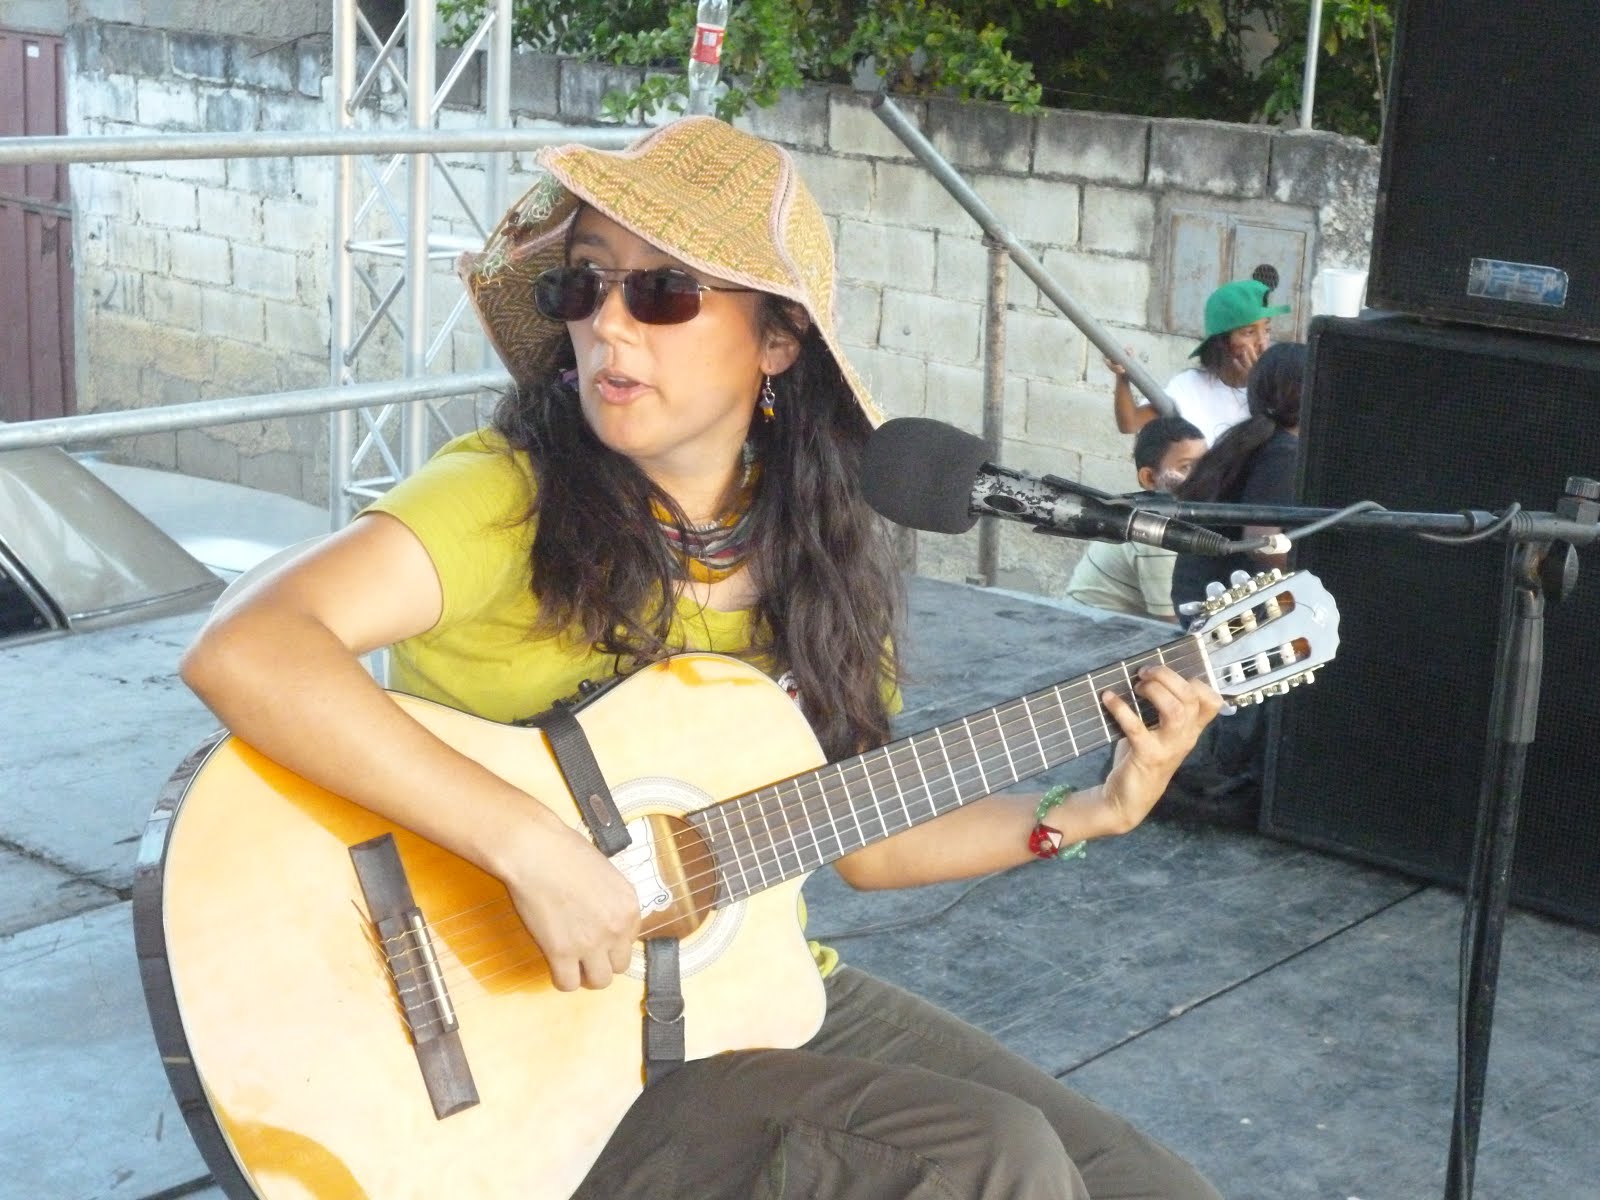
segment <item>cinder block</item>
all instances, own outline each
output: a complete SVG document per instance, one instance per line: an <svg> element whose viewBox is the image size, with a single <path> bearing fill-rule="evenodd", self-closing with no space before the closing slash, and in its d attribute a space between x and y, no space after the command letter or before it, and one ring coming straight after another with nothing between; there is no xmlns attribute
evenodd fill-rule
<svg viewBox="0 0 1600 1200"><path fill-rule="evenodd" d="M936 289L939 295L951 298L971 300L988 306L991 274L990 251L984 241L940 233L937 242L936 269ZM1045 303L1032 279L1007 253L1006 302L1008 309L1034 309Z"/></svg>
<svg viewBox="0 0 1600 1200"><path fill-rule="evenodd" d="M1140 117L1052 110L1038 115L1033 167L1036 175L1059 175L1086 181L1137 186L1145 183L1151 121Z"/></svg>
<svg viewBox="0 0 1600 1200"><path fill-rule="evenodd" d="M106 261L111 267L132 269L155 275L164 275L170 267L170 235L160 228L125 222L108 222L106 230Z"/></svg>
<svg viewBox="0 0 1600 1200"><path fill-rule="evenodd" d="M842 336L866 343L877 343L880 329L880 288L841 281L837 289L836 324Z"/></svg>
<svg viewBox="0 0 1600 1200"><path fill-rule="evenodd" d="M839 222L838 248L840 275L856 280L924 290L932 288L934 277L935 243L933 234L924 231L846 219Z"/></svg>
<svg viewBox="0 0 1600 1200"><path fill-rule="evenodd" d="M201 327L206 333L259 345L264 335L264 311L262 301L259 297L214 288L204 290L201 295ZM253 390L272 390L257 388Z"/></svg>
<svg viewBox="0 0 1600 1200"><path fill-rule="evenodd" d="M140 176L136 180L134 189L139 220L145 224L179 230L195 230L198 226L197 188L193 184L156 177Z"/></svg>
<svg viewBox="0 0 1600 1200"><path fill-rule="evenodd" d="M258 194L269 199L296 199L294 160L283 157L265 158L239 158L227 160L225 186L239 191Z"/></svg>
<svg viewBox="0 0 1600 1200"><path fill-rule="evenodd" d="M1082 220L1080 248L1098 253L1123 254L1149 258L1154 250L1155 200L1150 194L1130 189L1099 186L1085 186L1083 193Z"/></svg>
<svg viewBox="0 0 1600 1200"><path fill-rule="evenodd" d="M68 91L69 131L77 133L82 131L81 123L86 120L104 118L127 121L135 114L136 104L134 79L128 75L108 74L103 76L81 75L75 77Z"/></svg>
<svg viewBox="0 0 1600 1200"><path fill-rule="evenodd" d="M297 294L297 256L290 252L235 241L232 248L233 284L240 291L262 297L285 301L294 299Z"/></svg>
<svg viewBox="0 0 1600 1200"><path fill-rule="evenodd" d="M906 163L878 161L873 164L874 180L872 214L877 220L890 224L933 229L970 236L980 235L981 227L959 202L946 190L920 162Z"/></svg>
<svg viewBox="0 0 1600 1200"><path fill-rule="evenodd" d="M138 78L135 82L135 113L139 124L155 129L181 129L193 131L200 127L200 114L197 89L193 83L176 81L169 78Z"/></svg>
<svg viewBox="0 0 1600 1200"><path fill-rule="evenodd" d="M1152 122L1148 184L1158 188L1169 188L1217 196L1250 198L1266 196L1273 133L1267 130L1208 121L1160 120Z"/></svg>
<svg viewBox="0 0 1600 1200"><path fill-rule="evenodd" d="M208 34L191 33L173 30L168 35L172 65L175 74L210 82L225 83L234 78L231 62L232 41Z"/></svg>
<svg viewBox="0 0 1600 1200"><path fill-rule="evenodd" d="M176 232L171 235L171 270L175 276L207 284L224 285L231 283L231 245L226 240L198 233Z"/></svg>
<svg viewBox="0 0 1600 1200"><path fill-rule="evenodd" d="M562 116L573 119L599 120L605 96L615 92L631 92L640 86L644 77L643 69L623 67L565 59L560 63L559 111Z"/></svg>
<svg viewBox="0 0 1600 1200"><path fill-rule="evenodd" d="M919 357L896 354L883 349L863 347L847 343L846 350L851 362L863 379L870 393L887 417L923 415L925 409L926 379L926 362Z"/></svg>
<svg viewBox="0 0 1600 1200"><path fill-rule="evenodd" d="M150 274L145 280L142 315L154 324L189 330L200 328L201 319L201 288L197 284L169 277L164 274Z"/></svg>
<svg viewBox="0 0 1600 1200"><path fill-rule="evenodd" d="M1131 465L1132 437L1117 432L1113 415L1110 390L1032 379L1027 386L1025 433L1030 440L1043 445L1069 450L1081 456L1096 455L1113 460L1124 459Z"/></svg>
<svg viewBox="0 0 1600 1200"><path fill-rule="evenodd" d="M135 317L142 309L142 290L144 275L139 271L124 269L109 268L84 281L89 301L97 316L116 314Z"/></svg>
<svg viewBox="0 0 1600 1200"><path fill-rule="evenodd" d="M1034 123L1030 117L1014 114L999 103L937 99L926 101L926 121L923 127L934 148L953 166L962 170L1001 171L1024 175L1030 167Z"/></svg>
<svg viewBox="0 0 1600 1200"><path fill-rule="evenodd" d="M331 325L327 300L315 308L299 303L289 303L267 300L263 302L266 345L286 350L295 354L319 358L325 373L330 349Z"/></svg>
<svg viewBox="0 0 1600 1200"><path fill-rule="evenodd" d="M825 213L832 216L866 218L873 210L874 183L873 165L863 160L842 158L795 149L792 154L797 169Z"/></svg>
<svg viewBox="0 0 1600 1200"><path fill-rule="evenodd" d="M1095 321L1136 325L1143 324L1147 312L1151 286L1151 270L1148 263L1139 259L1110 257L1065 250L1048 250L1044 256L1043 264L1046 270Z"/></svg>
<svg viewBox="0 0 1600 1200"><path fill-rule="evenodd" d="M963 365L977 362L984 317L983 307L970 302L945 299L937 296L885 288L882 299L882 314L879 342L886 349L900 353L920 355L928 360Z"/></svg>
<svg viewBox="0 0 1600 1200"><path fill-rule="evenodd" d="M510 76L510 106L513 113L523 113L543 117L553 117L560 113L560 60L557 56L517 50L512 53Z"/></svg>
<svg viewBox="0 0 1600 1200"><path fill-rule="evenodd" d="M198 230L202 233L231 239L236 242L258 243L262 236L262 203L258 197L241 192L201 186L196 193Z"/></svg>
<svg viewBox="0 0 1600 1200"><path fill-rule="evenodd" d="M239 88L231 88L224 90L207 90L200 93L203 127L207 132L241 132L257 130L261 123L261 99L259 93Z"/></svg>
<svg viewBox="0 0 1600 1200"><path fill-rule="evenodd" d="M1008 313L1006 331L1006 361L1008 373L1052 380L1078 379L1082 375L1085 340L1083 334L1064 316L1015 311Z"/></svg>
<svg viewBox="0 0 1600 1200"><path fill-rule="evenodd" d="M914 158L900 138L885 125L870 105L871 96L842 88L833 88L828 92L829 107L828 146L834 153L882 159L908 160ZM926 131L925 103L896 99L896 106L912 125Z"/></svg>
<svg viewBox="0 0 1600 1200"><path fill-rule="evenodd" d="M212 374L213 340L194 327L182 328L153 323L147 326L143 336L151 352L155 369L168 378L186 381L197 389ZM183 402L198 398L198 390L191 394L182 392L179 397Z"/></svg>
<svg viewBox="0 0 1600 1200"><path fill-rule="evenodd" d="M100 25L94 42L85 41L85 69L157 80L167 75L169 62L167 36L161 29L129 24L107 24ZM97 53L89 48L96 42Z"/></svg>
<svg viewBox="0 0 1600 1200"><path fill-rule="evenodd" d="M822 149L828 145L829 123L828 90L816 86L798 90L784 90L770 108L752 107L733 121L734 127L744 129L758 136L795 148Z"/></svg>
<svg viewBox="0 0 1600 1200"><path fill-rule="evenodd" d="M981 174L972 176L971 184L988 205L1000 222L1013 236L1035 248L1047 245L1071 246L1077 243L1079 236L1079 188L1075 183L1057 180L1019 178Z"/></svg>
<svg viewBox="0 0 1600 1200"><path fill-rule="evenodd" d="M292 44L284 43L257 42L241 39L234 49L231 61L232 74L231 81L237 85L278 93L293 93L298 90L299 76L298 52Z"/></svg>

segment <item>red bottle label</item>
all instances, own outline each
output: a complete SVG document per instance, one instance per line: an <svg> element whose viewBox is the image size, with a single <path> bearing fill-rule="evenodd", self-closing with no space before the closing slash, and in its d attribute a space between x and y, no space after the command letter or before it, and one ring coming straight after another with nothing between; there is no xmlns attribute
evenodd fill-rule
<svg viewBox="0 0 1600 1200"><path fill-rule="evenodd" d="M691 60L714 66L720 64L721 50L725 29L719 26L697 25L691 53Z"/></svg>

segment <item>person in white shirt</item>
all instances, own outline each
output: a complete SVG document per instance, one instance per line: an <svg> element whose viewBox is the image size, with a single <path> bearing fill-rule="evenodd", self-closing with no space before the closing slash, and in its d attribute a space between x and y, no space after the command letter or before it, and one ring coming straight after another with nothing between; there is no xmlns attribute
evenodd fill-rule
<svg viewBox="0 0 1600 1200"><path fill-rule="evenodd" d="M1205 337L1191 354L1200 363L1177 374L1164 388L1180 414L1200 429L1209 447L1227 429L1249 417L1245 387L1252 365L1271 344L1270 317L1290 312L1290 305L1268 305L1269 287L1259 280L1247 279L1223 284L1208 297L1205 308ZM1107 365L1116 377L1112 402L1118 429L1123 433L1134 433L1160 414L1146 398L1135 396L1124 366L1107 358Z"/></svg>
<svg viewBox="0 0 1600 1200"><path fill-rule="evenodd" d="M1114 611L1150 616L1170 622L1177 620L1171 597L1171 584L1176 554L1163 548L1129 542L1115 543L1091 541L1068 582L1066 597L1085 604ZM1207 446L1199 429L1182 417L1158 417L1145 424L1136 435L1133 453L1140 487L1148 491L1171 492L1185 480L1191 468L1204 454Z"/></svg>

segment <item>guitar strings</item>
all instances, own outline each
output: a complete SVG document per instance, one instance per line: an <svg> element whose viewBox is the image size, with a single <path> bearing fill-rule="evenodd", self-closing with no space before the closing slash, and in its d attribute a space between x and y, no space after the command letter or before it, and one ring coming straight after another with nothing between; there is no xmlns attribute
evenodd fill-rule
<svg viewBox="0 0 1600 1200"><path fill-rule="evenodd" d="M1026 724L1030 726L1042 749L1042 739L1047 737L1058 742L1061 730L1054 727L1057 719L1052 716L1041 723L1032 712L1025 697L991 710L995 731L973 736L968 725L968 739L973 747L971 755L958 751L952 763L948 751L941 746L941 753L950 769L948 783L941 778L937 789L927 783L925 776L923 790L928 793L930 801L960 794L962 787L958 778L961 773L976 771L980 782L985 776L982 765L982 751L1008 742L1007 734ZM1193 644L1180 641L1126 661L1115 668L1105 668L1081 678L1042 691L1055 693L1056 703L1050 707L1062 711L1061 728L1070 730L1070 723L1091 710L1100 708L1098 696L1100 689L1095 680L1096 675L1120 670L1129 685L1133 681L1129 665L1142 665L1146 662L1163 661L1179 667L1195 665L1180 661L1170 662L1164 652L1168 649L1194 649ZM898 780L899 772L893 768L897 752L903 766L906 756L903 752L915 738L902 739L896 748L884 747L857 758L862 768L862 775L874 797L874 802L885 837L918 822L908 820L904 826L899 825L896 817L893 829L888 813L877 799L874 778L881 783L885 773L894 781L902 812L906 811L906 798ZM811 833L813 842L820 848L813 828L809 825L797 837L793 817L797 808L800 814L809 818L813 815L815 804L796 788L797 805L780 799L780 806L774 811L761 804L762 834L773 846L773 865L784 878L777 837L768 818L775 817L798 858L798 847L805 831ZM502 911L487 919L461 929L462 934L474 932L483 937L495 926L520 925L520 919L507 896L442 918L428 924L429 931L442 936L447 928L454 929L473 916L491 907L498 907ZM512 951L515 947L503 946L471 961L462 956L472 948L466 944L449 949L449 957L454 962L441 964L458 982L463 969L472 973L480 983L535 960L532 955L502 967L488 976L482 975L480 967ZM765 887L765 872L763 853L758 849L753 856L735 854L734 861L743 876L749 876L743 865L751 860ZM757 833L757 827L736 801L749 797L740 797L727 803L739 810L740 822L748 833ZM834 799L825 785L818 782L831 823L835 815ZM1063 694L1074 689L1089 692L1086 696L1074 697L1075 711L1069 711L1063 702ZM1114 735L1102 711L1098 718L1102 728L1114 741L1120 734L1120 727ZM690 886L697 885L709 875L715 875L720 868L714 866L711 871L689 879ZM395 973L397 987L405 988L409 986L403 978L416 968ZM879 771L874 760L879 760L890 765L889 772ZM1001 712L1008 712L1010 729L999 720ZM681 845L681 836L674 830L673 840ZM747 796L758 796L762 788ZM1078 746L1077 739L1072 737L1072 746ZM1022 719L1011 719L1019 712ZM1008 749L1007 758L1011 764L1011 756ZM1026 772L1022 777L1039 772ZM1174 655L1179 660L1186 656Z"/></svg>
<svg viewBox="0 0 1600 1200"><path fill-rule="evenodd" d="M961 772L976 771L983 789L987 791L986 774L983 769L983 750L992 748L998 741L1007 751L1007 763L1011 773L1024 778L1039 771L1017 773L1009 748L1008 730L999 717L1002 712L1022 714L1022 720L1010 720L1011 731L1025 723L1030 726L1043 757L1043 738L1059 739L1059 730L1055 729L1053 716L1041 724L1029 706L1029 697L1024 697L989 711L996 731L975 738L971 733L971 725L967 726L968 739L973 747L970 755L958 751L955 762L951 762L949 754L941 742L941 754L950 770L950 783L940 782L939 791L945 796L959 795L962 789L958 779ZM893 747L884 747L856 758L870 791L885 837L919 822L909 819L906 797L899 783L899 772L893 767L897 751L913 748L912 744L918 735L900 741ZM1070 733L1073 721L1088 711L1100 709L1098 695L1101 690L1095 679L1095 675L1120 670L1127 684L1132 686L1132 673L1128 667L1154 661L1161 661L1179 667L1193 667L1193 663L1180 661L1188 655L1173 655L1178 661L1169 662L1164 651L1171 649L1198 650L1193 642L1179 641L1124 661L1115 668L1105 668L1088 674L1080 679L1044 689L1035 696L1054 692L1055 705L1062 713L1062 727L1068 731L1074 752L1078 752L1077 738ZM779 873L779 881L799 872L785 873L781 861L782 852L768 816L778 817L778 827L783 830L798 862L800 839L796 837L792 818L794 806L783 800L776 785L771 785L780 802L779 809L770 813L758 798L764 834L773 847L773 864ZM890 765L889 775L894 784L908 823L893 828L873 785L875 766L872 760L879 760ZM478 932L483 933L492 924L508 924L514 920L520 925L520 919L507 897L443 918L429 927L442 932L445 926L458 924L473 913L495 905L503 910L489 922L480 922ZM453 950L449 957L455 960L455 966L473 972L480 984L490 979L534 960L534 956L527 956L484 977L478 970L482 965L509 952L513 947L502 947L469 963ZM743 826L750 833L755 833L756 827L738 802L759 795L763 788L725 803L737 809ZM826 786L818 780L818 785L831 824L835 815L833 799ZM796 786L796 795L801 815L812 817L813 804ZM1089 703L1079 703L1080 698L1074 698L1075 711L1068 711L1063 696L1073 689L1089 693L1082 697ZM1096 717L1112 742L1120 735L1120 726L1115 734L1101 710ZM757 849L753 859L763 887L767 886L761 851ZM927 792L930 804L939 796L923 775L923 791ZM689 879L690 885L696 885L708 875L715 875L720 868L714 866L711 871ZM734 860L743 876L749 877L744 868L745 856L736 854ZM804 832L810 832L815 846L820 852L820 843L816 836L814 826L807 825ZM397 987L406 987L400 977L411 972L403 971L396 974ZM681 839L675 830L672 839L681 846ZM459 980L460 970L452 970L451 974ZM902 765L906 755L899 753ZM839 767L843 778L842 764L834 764ZM917 772L922 775L920 761ZM1130 692L1124 699L1133 699Z"/></svg>

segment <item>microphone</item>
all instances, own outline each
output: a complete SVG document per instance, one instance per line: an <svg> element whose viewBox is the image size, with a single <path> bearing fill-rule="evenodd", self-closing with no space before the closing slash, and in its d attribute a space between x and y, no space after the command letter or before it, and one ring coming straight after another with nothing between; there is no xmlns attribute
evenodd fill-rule
<svg viewBox="0 0 1600 1200"><path fill-rule="evenodd" d="M1049 476L1035 477L987 462L988 445L981 439L952 426L927 418L898 418L886 422L870 436L863 453L863 491L870 506L887 519L915 529L951 534L967 532L980 516L988 515L1033 524L1040 533L1113 542L1136 542L1185 553L1213 556L1229 553L1230 542L1218 532L1073 491L1077 485Z"/></svg>

